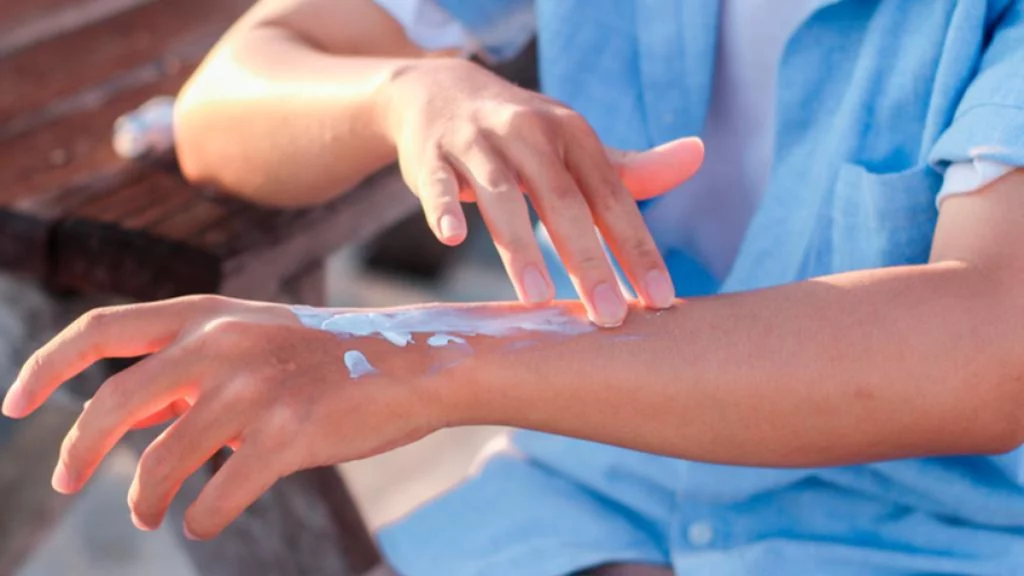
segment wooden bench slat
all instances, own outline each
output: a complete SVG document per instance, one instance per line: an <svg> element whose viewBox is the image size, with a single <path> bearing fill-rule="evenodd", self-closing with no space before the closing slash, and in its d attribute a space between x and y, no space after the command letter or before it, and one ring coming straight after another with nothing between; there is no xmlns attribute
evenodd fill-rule
<svg viewBox="0 0 1024 576"><path fill-rule="evenodd" d="M244 206L234 211L231 216L200 232L193 240L195 245L222 256L235 254L260 242L266 242L264 231L273 229L276 214L271 210L248 206Z"/></svg>
<svg viewBox="0 0 1024 576"><path fill-rule="evenodd" d="M49 231L63 214L98 194L130 181L148 169L145 165L122 160L114 154L110 141L112 123L118 115L137 106L155 93L173 92L188 75L187 69L181 71L150 86L135 89L119 95L97 110L76 115L63 121L0 143L0 268L40 278L46 275Z"/></svg>
<svg viewBox="0 0 1024 576"><path fill-rule="evenodd" d="M0 57L9 55L46 40L77 29L152 0L5 0L0 7Z"/></svg>
<svg viewBox="0 0 1024 576"><path fill-rule="evenodd" d="M135 230L153 236L202 246L196 240L207 230L239 215L250 220L257 210L239 200L189 186L175 170L155 170L140 181L111 190L69 212L65 218L70 221L79 220L115 224L126 230Z"/></svg>
<svg viewBox="0 0 1024 576"><path fill-rule="evenodd" d="M103 192L83 202L75 208L67 211L69 218L76 218L106 222L116 222L121 219L139 211L144 210L154 202L154 198L140 192L139 188L148 185L148 181L160 177L159 171L154 171L143 176L140 181L125 184Z"/></svg>
<svg viewBox="0 0 1024 576"><path fill-rule="evenodd" d="M362 241L383 230L418 208L418 200L408 191L396 167L392 167L376 174L351 191L326 206L284 218L268 235L279 239L272 244L262 243L257 239L253 241L255 247L240 243L232 247L237 252L224 256L221 290L224 294L259 299L273 298L266 292L268 287L297 268L302 268L329 255L339 246Z"/></svg>
<svg viewBox="0 0 1024 576"><path fill-rule="evenodd" d="M145 231L125 229L121 218L117 224L71 218L55 227L51 251L54 258L51 281L58 287L93 292L104 292L148 300L199 292L219 292L241 297L273 299L281 282L346 242L358 241L400 219L416 207L416 200L408 191L395 169L389 169L328 205L301 211L276 211L251 208L229 198L189 200L188 213Z"/></svg>
<svg viewBox="0 0 1024 576"><path fill-rule="evenodd" d="M215 256L184 244L142 235L134 231L127 231L115 225L84 221L61 222L54 230L53 266L48 282L61 289L102 294L116 294L138 300L153 300L197 293L216 293L221 281L221 260Z"/></svg>
<svg viewBox="0 0 1024 576"><path fill-rule="evenodd" d="M121 93L99 108L83 112L10 140L0 142L0 206L12 206L22 199L34 199L94 179L99 175L123 171L129 168L131 163L116 157L111 144L111 134L114 120L123 113L136 107L155 94L175 92L190 73L192 69L183 69L156 82Z"/></svg>
<svg viewBox="0 0 1024 576"><path fill-rule="evenodd" d="M8 126L0 134L9 137L16 130L35 127L39 120L33 122L27 117L15 123L17 117L35 112L35 116L46 118L45 109L73 108L66 100L74 100L77 95L87 106L103 95L89 92L89 88L109 84L139 68L159 64L172 69L178 62L195 63L223 31L251 4L251 0L160 0L151 1L73 32L62 35L6 58L0 70L0 125ZM66 63L58 67L53 63Z"/></svg>
<svg viewBox="0 0 1024 576"><path fill-rule="evenodd" d="M160 237L180 241L191 244L194 237L212 225L221 221L230 215L229 210L225 204L208 198L199 197L194 199L190 204L187 210L181 210L152 226L146 228L146 233Z"/></svg>
<svg viewBox="0 0 1024 576"><path fill-rule="evenodd" d="M147 179L132 187L131 191L139 198L147 201L138 205L133 203L122 212L119 206L112 206L108 213L97 215L96 221L115 223L122 229L131 231L142 230L160 222L183 210L187 210L196 197L195 191L189 188L175 175L160 171L154 173ZM73 220L89 220L75 213L70 213L66 219Z"/></svg>

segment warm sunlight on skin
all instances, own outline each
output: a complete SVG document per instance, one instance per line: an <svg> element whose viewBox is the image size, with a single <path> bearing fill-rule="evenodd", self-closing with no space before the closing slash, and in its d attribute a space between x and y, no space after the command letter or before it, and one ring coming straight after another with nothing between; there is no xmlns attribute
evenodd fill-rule
<svg viewBox="0 0 1024 576"><path fill-rule="evenodd" d="M3 402L4 414L15 418L29 415L61 384L102 357L149 356L108 380L86 407L65 440L53 479L54 488L66 494L80 490L115 443L129 430L174 421L143 454L129 497L134 523L146 531L159 525L182 481L225 444L238 451L189 510L190 535L212 537L282 474L317 465L369 456L401 445L446 425L445 416L423 384L448 379L444 372L473 354L504 354L594 331L579 304L567 303L537 310L514 304L419 306L384 311L303 309L205 296L95 310L65 330L30 360ZM353 351L373 362L373 368L351 379L347 362ZM459 334L457 340L433 338L440 334ZM302 321L323 328L314 330L302 328ZM345 448L336 442L344 427ZM399 330L406 330L401 341L394 340Z"/></svg>
<svg viewBox="0 0 1024 576"><path fill-rule="evenodd" d="M670 192L691 177L703 163L703 144L697 138L683 138L646 151L626 152L607 149L581 114L550 98L514 85L478 65L460 58L432 57L410 44L393 21L379 40L366 38L366 25L388 19L371 1L347 4L314 1L259 4L225 36L182 91L175 113L176 148L182 170L190 180L210 183L247 198L269 204L295 206L325 201L397 159L405 183L419 199L428 224L440 242L457 246L469 233L461 201L476 202L520 301L540 305L554 299L554 287L534 233L528 206L532 206L547 230L592 321L605 327L621 324L628 310L602 239L621 266L630 285L646 307L657 310L669 306L676 291L635 201Z"/></svg>
<svg viewBox="0 0 1024 576"><path fill-rule="evenodd" d="M129 502L138 526L157 527L182 481L225 444L238 449L187 511L186 526L194 537L212 538L280 477L294 471L381 453L449 425L494 424L538 430L692 460L762 466L827 466L919 456L1005 452L1024 441L1018 407L1024 399L1024 370L1021 278L1024 262L1018 247L1024 224L1024 172L1015 172L977 193L944 202L929 264L844 273L757 291L679 301L667 311L645 311L639 303L621 328L591 329L579 302L532 310L520 304L439 305L386 310L315 310L205 296L97 310L80 319L32 356L5 400L3 411L14 418L29 414L66 380L101 358L149 356L104 383L64 442L53 485L64 493L79 490L119 438L131 428L177 418L142 455ZM353 379L343 358L353 350L364 356L374 371ZM509 333L482 327L516 318L530 320ZM536 330L543 315L552 313L559 330ZM429 341L445 330L461 340Z"/></svg>

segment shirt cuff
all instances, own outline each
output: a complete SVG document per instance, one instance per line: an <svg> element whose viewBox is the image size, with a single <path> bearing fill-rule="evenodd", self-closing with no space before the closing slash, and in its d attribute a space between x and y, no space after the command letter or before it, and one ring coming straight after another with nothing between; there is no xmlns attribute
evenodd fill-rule
<svg viewBox="0 0 1024 576"><path fill-rule="evenodd" d="M378 5L389 13L403 28L410 41L427 50L437 50L458 48L467 56L473 53L479 48L479 44L459 22L433 0L374 0Z"/></svg>
<svg viewBox="0 0 1024 576"><path fill-rule="evenodd" d="M936 207L941 208L942 201L951 196L965 194L977 191L997 180L1015 169L1015 167L1004 163L983 159L975 159L971 161L964 161L952 163L947 169L945 173L943 184L936 198Z"/></svg>

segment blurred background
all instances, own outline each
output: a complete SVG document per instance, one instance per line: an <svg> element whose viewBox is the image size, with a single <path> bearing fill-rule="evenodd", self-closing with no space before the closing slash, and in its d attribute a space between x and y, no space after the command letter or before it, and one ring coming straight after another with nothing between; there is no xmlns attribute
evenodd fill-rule
<svg viewBox="0 0 1024 576"><path fill-rule="evenodd" d="M470 237L459 249L445 249L432 237L410 194L388 173L331 205L294 212L271 211L187 185L177 172L172 158L150 152L168 144L167 134L147 132L146 122L167 125L170 100L213 42L251 2L247 0L1 0L0 5L0 393L6 389L29 354L74 317L92 306L204 292L344 307L380 307L432 301L508 300L515 297L479 216L470 208ZM118 446L89 486L73 499L52 494L48 482L60 439L88 394L108 373L99 369L53 399L51 409L20 423L0 417L0 576L198 575L180 536L181 525L167 521L156 533L141 533L131 524L125 498L137 464L137 448ZM470 472L479 452L501 448L505 431L494 427L446 430L382 456L339 467L370 530L399 517L419 503L446 490ZM531 85L535 55L533 46L501 72ZM158 105L139 112L147 101Z"/></svg>

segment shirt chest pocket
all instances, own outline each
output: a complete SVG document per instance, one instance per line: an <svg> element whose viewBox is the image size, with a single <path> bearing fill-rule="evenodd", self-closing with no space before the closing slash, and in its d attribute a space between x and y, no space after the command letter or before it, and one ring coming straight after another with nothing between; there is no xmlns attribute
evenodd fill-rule
<svg viewBox="0 0 1024 576"><path fill-rule="evenodd" d="M841 165L833 191L830 215L830 267L832 272L927 262L937 218L935 199L942 182L941 175L928 165L918 166L894 173L872 173L859 164L848 163Z"/></svg>

